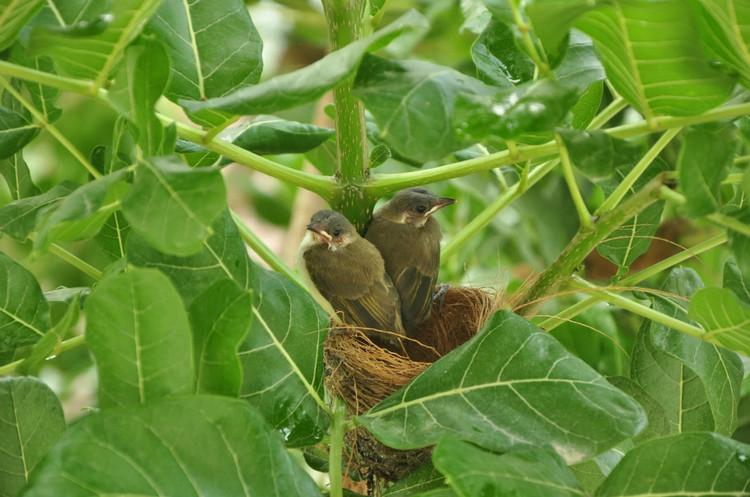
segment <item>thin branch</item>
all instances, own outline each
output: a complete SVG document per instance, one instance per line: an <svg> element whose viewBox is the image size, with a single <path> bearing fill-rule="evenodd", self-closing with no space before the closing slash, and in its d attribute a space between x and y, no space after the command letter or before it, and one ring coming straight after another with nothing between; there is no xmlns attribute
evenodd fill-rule
<svg viewBox="0 0 750 497"><path fill-rule="evenodd" d="M55 243L53 243L49 248L49 252L55 255L64 261L96 280L100 280L104 273L87 262L81 259L61 246Z"/></svg>
<svg viewBox="0 0 750 497"><path fill-rule="evenodd" d="M562 172L578 215L581 228L589 228L592 223L592 219L576 181L572 165L568 153L567 149L561 137L557 133L556 140L559 151L560 161L562 168Z"/></svg>
<svg viewBox="0 0 750 497"><path fill-rule="evenodd" d="M49 357L54 357L64 352L78 347L85 344L85 335L78 335L62 342L58 345ZM26 360L22 359L0 366L0 376L12 375L21 364Z"/></svg>
<svg viewBox="0 0 750 497"><path fill-rule="evenodd" d="M714 224L719 226L742 234L746 236L750 236L750 226L732 217L719 213L713 213L705 216L705 218ZM661 198L677 205L685 205L687 202L687 198L683 195L668 188L663 188L660 192Z"/></svg>
<svg viewBox="0 0 750 497"><path fill-rule="evenodd" d="M509 0L509 4L512 12L513 20L520 34L522 43L526 52L532 60L538 71L539 75L543 78L549 77L552 73L549 64L543 51L538 50L536 45L530 34L531 28L529 24L524 19L520 10L520 0Z"/></svg>

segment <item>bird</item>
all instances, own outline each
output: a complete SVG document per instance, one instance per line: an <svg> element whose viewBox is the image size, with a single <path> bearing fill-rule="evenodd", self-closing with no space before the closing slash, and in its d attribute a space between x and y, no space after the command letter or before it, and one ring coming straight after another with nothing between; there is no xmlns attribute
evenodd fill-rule
<svg viewBox="0 0 750 497"><path fill-rule="evenodd" d="M322 210L315 213L307 226L307 233L300 246L300 268L322 297L328 301L344 323L365 329L365 333L377 343L398 346L398 338L392 334L404 335L405 331L401 320L399 296L385 269L383 258L372 244L360 236L355 227L340 213L329 210Z"/></svg>
<svg viewBox="0 0 750 497"><path fill-rule="evenodd" d="M428 318L430 314L439 270L441 230L439 224L432 216L438 209L455 203L455 199L435 195L423 188L413 188L398 192L392 199L375 212L365 236L380 252L385 262L386 271L392 280L400 296L402 320L408 335L413 335L417 327Z"/></svg>

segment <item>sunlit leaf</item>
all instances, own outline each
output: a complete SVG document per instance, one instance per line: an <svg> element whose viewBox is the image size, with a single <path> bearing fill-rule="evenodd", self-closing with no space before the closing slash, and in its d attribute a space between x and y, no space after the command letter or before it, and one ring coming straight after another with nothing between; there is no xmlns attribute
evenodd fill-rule
<svg viewBox="0 0 750 497"><path fill-rule="evenodd" d="M738 298L746 304L750 304L750 284L743 276L737 264L733 261L729 260L724 264L723 283L723 287L732 290Z"/></svg>
<svg viewBox="0 0 750 497"><path fill-rule="evenodd" d="M750 6L741 0L690 0L696 13L695 18L699 27L701 42L711 56L719 58L740 74L745 85L750 84L750 24Z"/></svg>
<svg viewBox="0 0 750 497"><path fill-rule="evenodd" d="M39 125L33 122L27 112L15 110L0 106L0 159L6 159L12 156L20 150L36 136L40 129Z"/></svg>
<svg viewBox="0 0 750 497"><path fill-rule="evenodd" d="M26 23L44 4L44 0L0 0L0 51L4 50L13 44L17 35Z"/></svg>
<svg viewBox="0 0 750 497"><path fill-rule="evenodd" d="M29 271L2 252L0 253L0 354L13 351L18 347L35 343L48 331L51 325L50 320L49 307L35 278Z"/></svg>
<svg viewBox="0 0 750 497"><path fill-rule="evenodd" d="M39 194L38 188L34 185L27 165L23 158L22 152L18 152L4 160L0 160L0 174L4 177L10 193L13 200L18 200L22 198L35 196Z"/></svg>
<svg viewBox="0 0 750 497"><path fill-rule="evenodd" d="M702 325L706 332L702 338L746 355L750 355L750 305L743 303L731 290L718 288L705 288L696 294L691 300L689 310L690 317Z"/></svg>

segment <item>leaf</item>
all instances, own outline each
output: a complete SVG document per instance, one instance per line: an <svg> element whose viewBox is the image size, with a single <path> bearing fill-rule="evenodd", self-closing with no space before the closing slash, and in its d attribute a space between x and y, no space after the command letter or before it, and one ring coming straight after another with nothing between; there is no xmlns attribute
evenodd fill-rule
<svg viewBox="0 0 750 497"><path fill-rule="evenodd" d="M18 111L0 106L0 159L6 159L12 156L37 136L40 129L38 125L33 123L29 115L25 112Z"/></svg>
<svg viewBox="0 0 750 497"><path fill-rule="evenodd" d="M382 442L394 448L407 449L428 446L435 443L444 435L458 437L493 451L506 451L514 447L531 445L552 447L569 464L584 460L640 432L645 426L645 413L635 401L607 383L602 377L582 361L568 353L556 340L527 321L507 311L499 311L478 335L436 362L404 388L387 398L358 420Z"/></svg>
<svg viewBox="0 0 750 497"><path fill-rule="evenodd" d="M596 497L617 497L636 496L640 497L682 495L698 496L731 495L744 495L750 483L750 447L714 433L684 433L677 435L651 440L629 451L597 491Z"/></svg>
<svg viewBox="0 0 750 497"><path fill-rule="evenodd" d="M175 129L165 128L155 114L154 107L167 86L170 75L170 61L166 51L160 42L148 39L137 45L132 46L126 51L124 63L116 74L114 83L109 94L109 102L137 128L137 142L145 156L166 155L173 152L176 138Z"/></svg>
<svg viewBox="0 0 750 497"><path fill-rule="evenodd" d="M100 281L86 301L86 340L96 360L99 380L99 403L103 408L151 402L169 395L192 392L194 383L191 333L187 315L179 295L166 276L153 269L133 269L123 273L111 275Z"/></svg>
<svg viewBox="0 0 750 497"><path fill-rule="evenodd" d="M40 381L33 378L16 377L0 379L0 448L0 474L4 474L0 481L0 497L16 497L20 495L34 469L63 433L66 427L60 402L50 388Z"/></svg>
<svg viewBox="0 0 750 497"><path fill-rule="evenodd" d="M13 351L19 347L32 344L38 341L50 327L49 307L35 278L31 273L4 253L0 251L0 331L0 354Z"/></svg>
<svg viewBox="0 0 750 497"><path fill-rule="evenodd" d="M37 235L34 240L34 250L45 250L53 243L59 241L74 241L93 237L107 220L120 205L120 201L127 191L129 186L125 182L124 169L87 183L40 212L37 216L36 231Z"/></svg>
<svg viewBox="0 0 750 497"><path fill-rule="evenodd" d="M683 140L679 160L679 185L687 201L684 207L689 216L698 217L717 211L721 202L720 191L721 183L726 177L733 160L735 144L733 126L728 124L710 124L688 128L683 133Z"/></svg>
<svg viewBox="0 0 750 497"><path fill-rule="evenodd" d="M0 0L0 52L11 46L15 41L17 36L23 27L44 4L44 0Z"/></svg>
<svg viewBox="0 0 750 497"><path fill-rule="evenodd" d="M625 167L632 168L641 157L642 147L636 144L623 140L612 138L610 134L596 130L588 131L573 129L565 129L561 128L556 131L563 140L573 165L587 177L593 180L606 178L614 174L617 169Z"/></svg>
<svg viewBox="0 0 750 497"><path fill-rule="evenodd" d="M729 349L746 355L750 355L750 306L740 301L731 290L719 288L706 288L696 293L691 301L689 308L689 316L700 324L706 332L701 338L719 344Z"/></svg>
<svg viewBox="0 0 750 497"><path fill-rule="evenodd" d="M700 40L708 55L720 59L740 74L744 85L750 84L750 37L747 33L750 28L750 10L745 2L734 0L691 0L691 5L696 13L695 18L697 22L700 34Z"/></svg>
<svg viewBox="0 0 750 497"><path fill-rule="evenodd" d="M636 382L625 377L618 376L614 377L609 377L608 380L611 384L631 396L643 407L646 412L648 420L648 424L645 430L635 437L634 436L633 442L638 443L671 433L670 428L670 424L666 414L660 403L645 390Z"/></svg>
<svg viewBox="0 0 750 497"><path fill-rule="evenodd" d="M738 266L734 261L729 260L724 264L723 281L723 287L732 290L738 298L746 304L750 304L750 287L745 279L744 279Z"/></svg>
<svg viewBox="0 0 750 497"><path fill-rule="evenodd" d="M205 167L217 165L221 157L220 155L194 143L179 139L177 139L175 151L177 152L184 161L192 167Z"/></svg>
<svg viewBox="0 0 750 497"><path fill-rule="evenodd" d="M372 169L377 168L391 158L391 152L387 145L381 143L371 148L369 156L369 168Z"/></svg>
<svg viewBox="0 0 750 497"><path fill-rule="evenodd" d="M29 92L32 102L47 123L54 123L62 114L62 110L56 106L57 101L60 93L59 89L36 82L26 81L19 81ZM32 69L37 71L50 73L54 74L54 66L50 58L44 57L33 57L27 54L27 50L19 43L13 46L11 53L11 61L15 63Z"/></svg>
<svg viewBox="0 0 750 497"><path fill-rule="evenodd" d="M724 102L734 88L734 81L715 68L702 55L697 28L686 13L688 6L684 0L666 0L656 3L649 0L616 0L608 3L597 3L597 8L586 13L576 22L576 26L592 38L606 70L609 80L617 92L621 95L650 122L655 115L692 115L701 113Z"/></svg>
<svg viewBox="0 0 750 497"><path fill-rule="evenodd" d="M96 1L88 0L47 0L47 5L50 10L54 10L56 20L59 25L66 26L76 25L80 23L91 23L111 10L111 5L113 0L100 0Z"/></svg>
<svg viewBox="0 0 750 497"><path fill-rule="evenodd" d="M186 109L193 112L205 109L221 110L235 114L259 114L268 113L293 107L317 99L330 89L340 84L353 75L365 54L382 48L403 33L424 27L427 21L418 13L412 10L386 27L341 49L331 53L314 63L298 70L272 78L260 84L240 89L221 97L211 98L202 102L195 102L184 100L180 102Z"/></svg>
<svg viewBox="0 0 750 497"><path fill-rule="evenodd" d="M384 490L383 497L411 497L424 494L424 492L444 486L445 478L431 463L427 463L409 474L409 475L399 480Z"/></svg>
<svg viewBox="0 0 750 497"><path fill-rule="evenodd" d="M520 49L516 46L513 31L508 25L493 18L471 47L471 56L480 78L486 83L501 87L510 87L516 84L532 80L534 72L534 65L530 58Z"/></svg>
<svg viewBox="0 0 750 497"><path fill-rule="evenodd" d="M235 283L228 279L218 281L196 298L189 311L192 332L196 374L196 393L210 393L238 397L242 383L242 368L237 354L239 346L247 334L252 320L252 300L250 292L241 290Z"/></svg>
<svg viewBox="0 0 750 497"><path fill-rule="evenodd" d="M253 270L253 320L250 331L240 349L239 355L245 374L240 396L258 408L271 425L282 432L287 446L311 445L321 440L327 429L328 421L323 402L323 344L329 323L327 315L304 289L281 275L255 266Z"/></svg>
<svg viewBox="0 0 750 497"><path fill-rule="evenodd" d="M598 58L591 38L574 29L570 34L568 45L563 58L557 67L553 71L557 82L566 87L573 88L582 93L594 83L606 79L605 70Z"/></svg>
<svg viewBox="0 0 750 497"><path fill-rule="evenodd" d="M141 238L136 235L128 238L126 251L129 263L139 266L157 268L169 277L181 295L186 305L190 306L196 297L218 281L227 278L233 280L239 288L246 290L250 288L251 264L241 237L229 213L225 212L212 225L213 234L203 245L200 251L190 256L182 257L161 253L151 247Z"/></svg>
<svg viewBox="0 0 750 497"><path fill-rule="evenodd" d="M25 241L32 233L36 225L36 219L41 210L57 202L76 189L76 185L69 182L62 182L46 192L38 195L11 202L0 208L0 231L1 231L21 241Z"/></svg>
<svg viewBox="0 0 750 497"><path fill-rule="evenodd" d="M569 29L577 18L594 7L597 3L590 0L530 0L526 6L525 10L533 24L534 32L539 38L547 52L556 53L568 33Z"/></svg>
<svg viewBox="0 0 750 497"><path fill-rule="evenodd" d="M5 160L0 160L0 173L4 177L10 193L13 200L18 200L22 198L35 196L40 193L38 189L33 182L27 165L24 160L21 152L17 152Z"/></svg>
<svg viewBox="0 0 750 497"><path fill-rule="evenodd" d="M109 76L120 60L127 46L139 33L149 18L155 11L161 0L117 0L112 3L112 11L101 18L107 25L102 29L97 29L92 33L81 33L74 28L53 29L41 26L35 28L32 32L30 44L31 53L35 55L44 54L49 56L54 60L59 71L64 74L78 78L95 80L95 86L99 88L104 86Z"/></svg>
<svg viewBox="0 0 750 497"><path fill-rule="evenodd" d="M334 130L313 125L280 119L273 116L259 116L244 128L231 140L233 144L260 155L271 154L304 153L319 146L334 135Z"/></svg>
<svg viewBox="0 0 750 497"><path fill-rule="evenodd" d="M742 276L745 281L750 281L750 237L737 231L732 230L728 230L729 245ZM738 215L736 219L745 224L750 224L750 212ZM2 225L1 216L0 218L0 228Z"/></svg>
<svg viewBox="0 0 750 497"><path fill-rule="evenodd" d="M158 403L107 410L87 417L70 428L35 472L25 497L78 497L85 495L212 497L243 496L295 497L321 497L317 486L284 448L277 435L272 433L260 415L246 403L233 399L211 396L190 396L165 400Z"/></svg>
<svg viewBox="0 0 750 497"><path fill-rule="evenodd" d="M140 162L136 171L136 180L129 194L123 201L122 209L126 219L134 231L146 239L156 249L169 254L184 256L193 254L200 250L204 241L212 234L210 226L226 207L226 193L223 179L218 169L200 168L192 169L170 158L151 158Z"/></svg>
<svg viewBox="0 0 750 497"><path fill-rule="evenodd" d="M242 0L201 0L190 2L179 0L164 0L149 24L148 28L166 47L172 63L172 76L166 94L169 99L176 102L181 99L192 101L201 101L211 98L222 97L259 82L263 66L262 55L262 41L255 27L245 4ZM218 125L227 119L221 113L211 111L189 116L196 122L207 125Z"/></svg>
<svg viewBox="0 0 750 497"><path fill-rule="evenodd" d="M452 488L461 496L496 495L517 495L527 497L567 497L584 495L573 474L558 455L548 450L534 448L513 450L502 455L496 455L464 442L450 439L442 439L433 452L432 458L435 465L446 477Z"/></svg>
<svg viewBox="0 0 750 497"><path fill-rule="evenodd" d="M96 235L94 239L99 246L109 257L112 261L116 261L125 257L126 253L125 249L130 232L130 228L121 211L116 211L108 218Z"/></svg>
<svg viewBox="0 0 750 497"><path fill-rule="evenodd" d="M36 374L48 357L52 356L55 350L64 337L73 326L78 322L80 312L79 293L69 303L65 313L49 332L46 333L31 349L30 353L16 369L16 373L24 375ZM50 301L48 293L44 296Z"/></svg>
<svg viewBox="0 0 750 497"><path fill-rule="evenodd" d="M652 322L646 321L640 332L632 355L631 376L649 395L660 403L670 423L670 432L705 430L731 435L736 423L736 411L739 400L742 366L739 357L734 353L705 341ZM703 291L702 282L693 269L672 269L662 288L666 295L675 295L670 299L663 297L652 297L652 307L658 312L686 321L693 318L692 311L687 312L685 299L690 297L690 309Z"/></svg>
<svg viewBox="0 0 750 497"><path fill-rule="evenodd" d="M441 158L453 151L466 147L470 142L460 137L454 129L454 105L459 95L489 95L495 92L492 88L451 68L421 61L391 61L373 56L366 56L363 61L354 84L354 94L362 100L375 119L380 130L378 138L385 141L398 153L408 158L423 162Z"/></svg>

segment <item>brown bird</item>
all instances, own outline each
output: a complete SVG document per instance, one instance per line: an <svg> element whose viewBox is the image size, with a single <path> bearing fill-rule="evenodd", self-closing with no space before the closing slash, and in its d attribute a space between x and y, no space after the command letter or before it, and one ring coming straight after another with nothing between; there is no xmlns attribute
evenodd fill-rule
<svg viewBox="0 0 750 497"><path fill-rule="evenodd" d="M431 215L442 207L453 204L455 200L451 198L439 197L422 188L414 188L399 192L387 203L376 212L366 234L366 238L379 250L385 262L386 271L391 278L400 296L402 320L407 332L411 334L423 322L429 317L439 269L441 230L438 222Z"/></svg>
<svg viewBox="0 0 750 497"><path fill-rule="evenodd" d="M345 323L359 327L404 335L404 329L401 319L398 293L386 272L383 259L376 248L358 234L355 228L342 214L328 210L321 210L312 216L311 221L307 226L308 232L300 247L302 268L321 295L329 302ZM369 337L388 344L396 344L398 340L387 333L370 332Z"/></svg>

